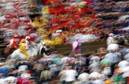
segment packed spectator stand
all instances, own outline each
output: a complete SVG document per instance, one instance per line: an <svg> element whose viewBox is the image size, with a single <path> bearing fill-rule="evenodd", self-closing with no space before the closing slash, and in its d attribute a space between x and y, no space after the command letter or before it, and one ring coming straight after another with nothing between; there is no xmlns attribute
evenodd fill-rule
<svg viewBox="0 0 129 84"><path fill-rule="evenodd" d="M8 15L8 11L4 11L0 13L6 12L5 15L3 14L1 21L0 27L6 34L4 41L8 42L10 36L15 34L19 37L18 41L24 38L29 39L25 37L32 33L36 33L44 39L46 39L46 36L44 34L48 33L49 35L56 32L54 39L53 44L63 44L60 42L56 42L61 40L55 38L60 38L60 39L65 37L66 41L70 41L71 41L70 37L74 37L72 40L79 36L78 40L84 35L90 35L86 39L84 38L78 41L85 42L89 42L94 41L94 39L98 38L94 36L102 37L100 40L108 35L112 38L114 34L118 34L119 36L124 35L122 36L128 37L129 32L128 29L128 24L129 26L128 20L129 18L128 13L129 7L128 9L129 1L127 0L70 0L43 0L42 17L30 18L23 8L20 8L22 4L20 2L16 3L12 6L12 4L10 7L14 8L13 13L9 14ZM24 59L24 60L13 58L15 59L9 59L11 58L6 59L2 58L0 60L0 84L119 84L129 84L129 48L126 46L120 46L117 44L110 44L107 48L103 47L92 53L84 55L80 52L72 52L66 55L63 55L56 52L51 52L48 54L45 52L47 55L41 54L38 56L31 57L30 59ZM41 42L40 47L44 48L45 42ZM96 38L90 39L91 35ZM81 33L83 35L75 35ZM84 40L90 40L92 41L84 41ZM34 40L31 40L33 44ZM34 46L36 48L35 43ZM3 7L5 6L0 6ZM64 43L68 42L63 42ZM41 51L42 53L42 48Z"/></svg>

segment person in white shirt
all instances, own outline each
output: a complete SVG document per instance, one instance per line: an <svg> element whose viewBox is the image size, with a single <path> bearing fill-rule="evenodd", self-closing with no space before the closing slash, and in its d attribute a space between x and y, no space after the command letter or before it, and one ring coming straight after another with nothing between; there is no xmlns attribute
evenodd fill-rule
<svg viewBox="0 0 129 84"><path fill-rule="evenodd" d="M118 65L119 68L124 68L128 66L129 66L129 62L125 61L127 60L123 60L119 62Z"/></svg>
<svg viewBox="0 0 129 84"><path fill-rule="evenodd" d="M104 84L104 78L105 78L104 74L99 73L101 74L96 75L96 77L94 81L91 83L96 84Z"/></svg>
<svg viewBox="0 0 129 84"><path fill-rule="evenodd" d="M31 48L30 47L29 42L30 36L26 36L25 39L26 50L27 49Z"/></svg>
<svg viewBox="0 0 129 84"><path fill-rule="evenodd" d="M120 67L120 72L124 72L124 70L128 65L129 67L129 62L125 60L120 61L118 64L119 69Z"/></svg>
<svg viewBox="0 0 129 84"><path fill-rule="evenodd" d="M32 76L28 73L27 72L26 70L25 72L21 74L21 78L28 79L32 78L30 77Z"/></svg>
<svg viewBox="0 0 129 84"><path fill-rule="evenodd" d="M93 84L104 84L104 81L99 79L95 79L97 80L93 81Z"/></svg>
<svg viewBox="0 0 129 84"><path fill-rule="evenodd" d="M89 74L84 72L85 73L81 73L78 77L79 82L80 84L85 83L87 83L89 79Z"/></svg>
<svg viewBox="0 0 129 84"><path fill-rule="evenodd" d="M114 42L114 37L113 39L114 34L112 33L110 33L108 38L107 41L107 45L113 44Z"/></svg>
<svg viewBox="0 0 129 84"><path fill-rule="evenodd" d="M40 50L40 54L44 56L45 57L49 57L47 54L46 49L47 51L46 42L42 42L41 45Z"/></svg>
<svg viewBox="0 0 129 84"><path fill-rule="evenodd" d="M65 57L62 58L60 62L60 64L66 64L70 61L70 57L65 56Z"/></svg>
<svg viewBox="0 0 129 84"><path fill-rule="evenodd" d="M62 70L59 74L60 78L60 82L63 84L65 83L65 70Z"/></svg>
<svg viewBox="0 0 129 84"><path fill-rule="evenodd" d="M99 65L100 58L97 56L93 56L92 54L90 61L90 63L89 68L91 72L94 71L99 71L99 69L100 63Z"/></svg>
<svg viewBox="0 0 129 84"><path fill-rule="evenodd" d="M63 71L59 74L62 74L63 78L64 81L65 79L65 83L68 84L72 84L75 80L76 82L76 76L78 75L77 71L71 68L68 69Z"/></svg>
<svg viewBox="0 0 129 84"><path fill-rule="evenodd" d="M95 63L99 63L100 62L100 58L97 56L91 55L90 64Z"/></svg>
<svg viewBox="0 0 129 84"><path fill-rule="evenodd" d="M6 84L17 84L17 78L12 76L8 76L8 77L4 79L6 83L4 83L4 84L8 83Z"/></svg>

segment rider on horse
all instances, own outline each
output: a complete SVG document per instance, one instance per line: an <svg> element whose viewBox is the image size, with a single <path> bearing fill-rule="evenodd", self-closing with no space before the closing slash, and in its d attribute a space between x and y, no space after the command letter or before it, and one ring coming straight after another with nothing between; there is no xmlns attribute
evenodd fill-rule
<svg viewBox="0 0 129 84"><path fill-rule="evenodd" d="M29 42L30 36L26 36L25 39L26 50L27 49L29 49Z"/></svg>
<svg viewBox="0 0 129 84"><path fill-rule="evenodd" d="M27 58L28 59L29 59L29 55L28 55L26 46L25 39L22 39L19 45L20 52L26 56Z"/></svg>
<svg viewBox="0 0 129 84"><path fill-rule="evenodd" d="M6 58L12 53L14 53L12 52L18 48L18 43L16 39L18 36L17 35L13 35L10 40L9 42L9 46L8 44L7 46L4 50L4 57Z"/></svg>
<svg viewBox="0 0 129 84"><path fill-rule="evenodd" d="M47 54L46 49L47 51L46 42L42 42L41 45L42 45L40 49L40 54L44 56L44 57L48 57Z"/></svg>
<svg viewBox="0 0 129 84"><path fill-rule="evenodd" d="M8 46L13 49L16 49L18 46L18 44L16 40L17 35L12 36L12 39L11 39Z"/></svg>

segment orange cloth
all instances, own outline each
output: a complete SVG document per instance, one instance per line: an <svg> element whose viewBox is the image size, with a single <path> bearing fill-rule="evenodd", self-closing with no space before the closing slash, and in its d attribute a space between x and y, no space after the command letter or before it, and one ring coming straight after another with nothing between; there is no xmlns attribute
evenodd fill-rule
<svg viewBox="0 0 129 84"><path fill-rule="evenodd" d="M116 68L114 72L114 74L120 73L119 68Z"/></svg>

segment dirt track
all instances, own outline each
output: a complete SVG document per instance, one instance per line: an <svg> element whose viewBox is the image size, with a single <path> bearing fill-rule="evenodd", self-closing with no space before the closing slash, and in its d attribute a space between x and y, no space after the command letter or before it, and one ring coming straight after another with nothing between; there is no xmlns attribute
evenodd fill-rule
<svg viewBox="0 0 129 84"><path fill-rule="evenodd" d="M98 42L87 43L83 43L81 48L83 53L84 54L88 54L88 53L96 51L99 47L106 47L106 41L96 41ZM63 45L59 45L55 46L56 51L59 53L64 54L62 55L69 54L71 51L71 45L69 44L65 44ZM5 48L0 48L0 58L3 57L2 53L4 49Z"/></svg>
<svg viewBox="0 0 129 84"><path fill-rule="evenodd" d="M98 42L87 43L83 43L81 48L82 50L83 55L84 54L88 54L88 53L96 51L98 48L102 47L106 47L106 41L96 41ZM67 54L71 52L71 45L70 44L67 44L63 45L59 45L55 47L58 53Z"/></svg>

